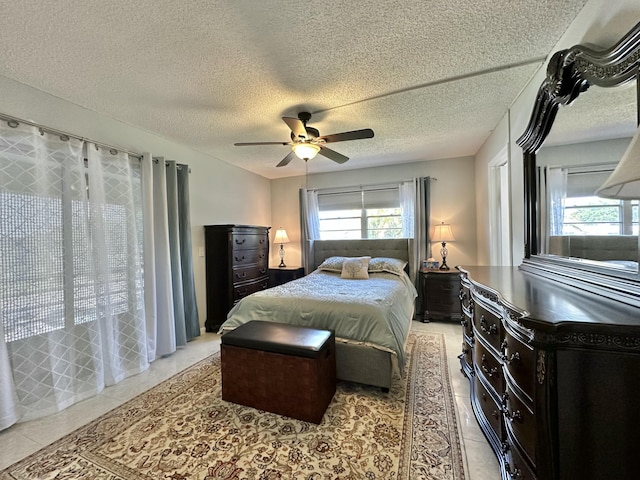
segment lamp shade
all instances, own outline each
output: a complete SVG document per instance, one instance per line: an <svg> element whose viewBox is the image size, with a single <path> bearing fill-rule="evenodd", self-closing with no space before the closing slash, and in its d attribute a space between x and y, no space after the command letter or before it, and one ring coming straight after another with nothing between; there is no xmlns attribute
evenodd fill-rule
<svg viewBox="0 0 640 480"><path fill-rule="evenodd" d="M277 229L275 234L274 243L280 244L289 243L290 241L287 234L285 229L281 228Z"/></svg>
<svg viewBox="0 0 640 480"><path fill-rule="evenodd" d="M292 148L294 152L297 157L304 160L308 160L314 158L320 150L320 146L315 144L307 143L299 143L293 145Z"/></svg>
<svg viewBox="0 0 640 480"><path fill-rule="evenodd" d="M450 225L443 222L435 227L433 236L430 241L439 242L445 242L456 241L454 236Z"/></svg>
<svg viewBox="0 0 640 480"><path fill-rule="evenodd" d="M640 199L640 129L638 129L630 143L622 158L612 173L600 188L596 190L596 195L607 198L622 199L626 199L631 200L636 199Z"/></svg>

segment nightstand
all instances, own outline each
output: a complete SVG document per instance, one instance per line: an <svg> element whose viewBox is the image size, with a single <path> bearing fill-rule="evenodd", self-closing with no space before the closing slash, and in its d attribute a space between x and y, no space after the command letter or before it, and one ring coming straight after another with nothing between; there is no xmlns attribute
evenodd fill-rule
<svg viewBox="0 0 640 480"><path fill-rule="evenodd" d="M460 273L456 270L437 270L422 270L422 288L424 303L423 322L428 322L433 319L462 320L462 311L459 296L461 286Z"/></svg>
<svg viewBox="0 0 640 480"><path fill-rule="evenodd" d="M304 267L295 266L293 267L285 267L269 268L269 287L272 287L286 283L292 280L300 278L304 276Z"/></svg>

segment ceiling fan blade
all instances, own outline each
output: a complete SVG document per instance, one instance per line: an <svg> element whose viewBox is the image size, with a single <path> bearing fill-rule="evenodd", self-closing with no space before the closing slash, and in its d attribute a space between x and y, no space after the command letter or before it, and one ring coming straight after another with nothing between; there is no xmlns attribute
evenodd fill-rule
<svg viewBox="0 0 640 480"><path fill-rule="evenodd" d="M323 146L320 146L320 150L318 153L340 164L345 163L349 158L335 151Z"/></svg>
<svg viewBox="0 0 640 480"><path fill-rule="evenodd" d="M291 145L291 142L253 142L245 143L247 142L243 143L234 143L234 146L244 146L263 145Z"/></svg>
<svg viewBox="0 0 640 480"><path fill-rule="evenodd" d="M286 123L293 133L296 138L299 139L304 140L308 138L308 135L304 123L300 119L291 117L282 117L282 120Z"/></svg>
<svg viewBox="0 0 640 480"><path fill-rule="evenodd" d="M292 150L288 155L283 158L276 166L277 167L282 167L288 165L296 156Z"/></svg>
<svg viewBox="0 0 640 480"><path fill-rule="evenodd" d="M327 143L370 138L374 137L374 133L372 129L361 129L363 130L358 130L340 133L321 136L317 140L323 140Z"/></svg>

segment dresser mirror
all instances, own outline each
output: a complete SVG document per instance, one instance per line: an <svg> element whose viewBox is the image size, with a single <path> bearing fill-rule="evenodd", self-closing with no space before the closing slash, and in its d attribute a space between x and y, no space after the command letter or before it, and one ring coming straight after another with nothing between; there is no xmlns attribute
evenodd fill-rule
<svg viewBox="0 0 640 480"><path fill-rule="evenodd" d="M595 191L608 177L622 157L638 127L638 75L640 64L640 23L615 45L605 50L579 45L553 54L547 69L547 76L540 87L528 127L517 142L523 148L525 177L525 256L521 269L572 284L584 289L640 306L640 250L638 242L638 201L597 198Z"/></svg>
<svg viewBox="0 0 640 480"><path fill-rule="evenodd" d="M638 200L602 199L594 193L611 174L627 148L636 129L636 96L635 81L621 87L609 88L594 87L583 93L579 100L569 106L560 108L548 137L536 154L537 193L539 205L538 226L538 255L548 255L581 261L602 262L601 266L619 270L638 272Z"/></svg>

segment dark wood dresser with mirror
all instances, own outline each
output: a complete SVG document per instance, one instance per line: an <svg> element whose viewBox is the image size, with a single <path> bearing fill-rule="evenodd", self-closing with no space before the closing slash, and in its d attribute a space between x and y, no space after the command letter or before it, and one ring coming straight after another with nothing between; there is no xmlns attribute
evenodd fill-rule
<svg viewBox="0 0 640 480"><path fill-rule="evenodd" d="M227 313L240 299L252 293L269 287L268 263L269 259L269 227L240 225L210 225L205 227L205 247L207 314L205 325L207 332L217 332L220 326L226 319Z"/></svg>
<svg viewBox="0 0 640 480"><path fill-rule="evenodd" d="M462 280L463 332L461 367L471 382L471 401L476 418L500 461L504 479L640 479L640 461L636 459L640 424L640 318L638 309L509 267L460 267Z"/></svg>
<svg viewBox="0 0 640 480"><path fill-rule="evenodd" d="M517 142L523 150L524 183L524 259L519 267L461 267L461 291L459 292L463 311L461 369L469 379L473 412L500 462L502 479L537 479L537 480L631 480L640 478L640 461L637 458L637 442L640 439L640 287L637 222L635 231L622 229L608 240L598 232L575 238L584 233L564 228L564 221L552 226L549 204L554 201L543 190L548 174L537 164L537 155L551 132L557 113L560 124L552 143L560 137L588 133L570 111L580 112L581 108L559 112L559 107L581 102L581 95L589 96L585 109L604 108L601 115L590 111L590 118L609 118L616 125L599 126L596 133L615 132L620 137L639 135L640 24L636 25L611 48L577 45L553 54L547 66L546 77L539 88L528 126ZM587 253L576 259L572 250L554 250L554 235L561 235L560 241L578 240ZM640 191L622 194L605 192L605 196L621 203L640 198ZM635 256L618 250L622 236L625 244L635 244ZM635 104L626 100L625 89L634 86ZM592 144L582 148L581 155L588 156L594 148ZM596 234L600 234L596 246L585 244ZM600 183L581 196L593 196ZM612 254L600 257L603 249Z"/></svg>

